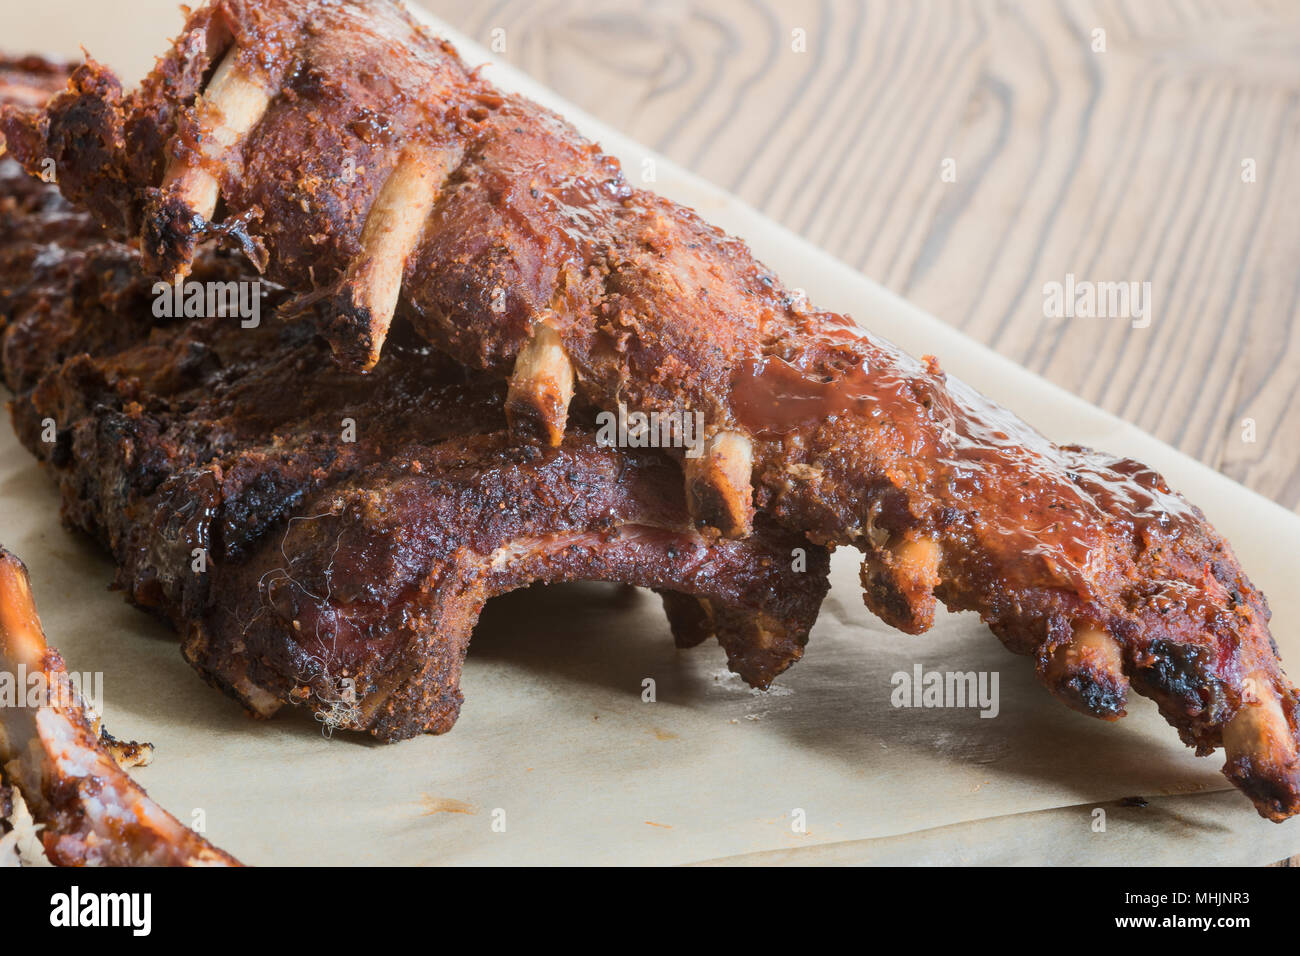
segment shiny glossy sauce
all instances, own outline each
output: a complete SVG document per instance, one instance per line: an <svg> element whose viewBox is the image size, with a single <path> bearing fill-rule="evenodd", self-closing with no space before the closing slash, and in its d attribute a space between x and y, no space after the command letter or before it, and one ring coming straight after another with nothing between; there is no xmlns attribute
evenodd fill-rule
<svg viewBox="0 0 1300 956"><path fill-rule="evenodd" d="M620 175L600 182L579 176L570 178L549 190L548 195L559 211L562 224L561 228L571 248L581 251L583 260L590 260L592 239L611 227L616 212L632 194L632 190Z"/></svg>
<svg viewBox="0 0 1300 956"><path fill-rule="evenodd" d="M766 356L743 361L732 376L731 407L737 419L758 438L775 439L801 429L846 415L894 422L912 416L917 405L910 380L887 369L873 370L869 361L864 360L835 375L813 374L778 356Z"/></svg>
<svg viewBox="0 0 1300 956"><path fill-rule="evenodd" d="M818 368L835 367L833 374L814 373L786 358L762 356L740 363L731 380L731 406L737 421L760 439L774 440L847 417L889 428L904 439L903 453L926 464L927 486L923 490L935 508L953 508L968 515L984 546L1000 554L1022 584L1065 586L1087 596L1105 565L1106 544L1118 531L1141 548L1179 536L1199 520L1193 508L1166 488L1157 473L1139 463L1078 448L1056 446L1015 416L940 370L935 362L924 366L887 343L873 338L841 316L822 315L810 340L817 344ZM845 366L843 354L851 354L854 360Z"/></svg>

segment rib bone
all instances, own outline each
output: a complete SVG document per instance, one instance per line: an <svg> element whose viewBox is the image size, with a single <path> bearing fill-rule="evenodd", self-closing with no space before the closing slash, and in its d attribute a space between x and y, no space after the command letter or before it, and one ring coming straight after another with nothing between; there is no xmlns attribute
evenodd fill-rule
<svg viewBox="0 0 1300 956"><path fill-rule="evenodd" d="M201 142L211 142L221 149L228 149L240 141L265 114L272 95L240 64L240 47L234 46L227 52L198 104ZM202 165L191 163L184 159L172 158L165 175L163 186L204 220L211 220L219 200L220 186L215 175Z"/></svg>
<svg viewBox="0 0 1300 956"><path fill-rule="evenodd" d="M874 548L865 553L860 577L864 590L864 601L871 610L885 622L907 633L915 634L924 632L932 625L937 604L933 589L941 582L940 567L942 552L937 542L927 537L907 539L890 548Z"/></svg>
<svg viewBox="0 0 1300 956"><path fill-rule="evenodd" d="M720 431L708 440L704 453L697 459L687 458L685 463L688 504L697 525L715 528L727 537L744 537L751 532L754 512L751 478L753 467L753 445L748 437L736 431Z"/></svg>
<svg viewBox="0 0 1300 956"><path fill-rule="evenodd" d="M360 240L361 250L348 266L328 336L338 357L351 366L370 370L378 360L400 295L405 267L447 176L460 159L459 151L429 151L412 149L402 152L367 215Z"/></svg>
<svg viewBox="0 0 1300 956"><path fill-rule="evenodd" d="M1224 728L1223 741L1227 757L1224 774L1255 800L1262 814L1278 822L1287 816L1288 796L1285 789L1270 782L1294 777L1300 764L1295 741L1280 699L1268 674L1264 672L1254 672L1247 680L1247 687L1251 688L1255 699L1246 701Z"/></svg>
<svg viewBox="0 0 1300 956"><path fill-rule="evenodd" d="M532 339L518 354L510 382L505 411L513 438L539 438L552 447L559 447L564 435L569 407L574 391L574 373L559 336L547 320L541 320L534 326Z"/></svg>
<svg viewBox="0 0 1300 956"><path fill-rule="evenodd" d="M1072 638L1054 649L1039 669L1042 680L1058 699L1080 712L1105 719L1114 720L1124 715L1129 683L1123 671L1123 657L1121 648L1111 635L1102 629L1088 625L1076 626Z"/></svg>

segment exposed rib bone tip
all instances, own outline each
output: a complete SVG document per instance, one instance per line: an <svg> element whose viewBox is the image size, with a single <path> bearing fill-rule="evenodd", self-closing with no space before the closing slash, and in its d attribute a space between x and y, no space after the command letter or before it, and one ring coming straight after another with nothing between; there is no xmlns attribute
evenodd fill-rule
<svg viewBox="0 0 1300 956"><path fill-rule="evenodd" d="M252 129L265 113L272 96L256 79L249 75L239 62L240 47L235 46L227 52L197 105L203 143L211 142L224 149L232 147ZM204 220L210 220L216 209L220 189L218 179L202 165L193 165L181 159L173 159L165 173L164 186Z"/></svg>
<svg viewBox="0 0 1300 956"><path fill-rule="evenodd" d="M366 343L366 354L358 364L369 369L377 362L398 302L407 263L419 242L425 223L432 211L447 175L460 158L456 151L407 150L401 154L384 183L367 215L360 239L361 249L348 266L338 307L350 321L364 325L362 329L349 329L349 334L358 333Z"/></svg>
<svg viewBox="0 0 1300 956"><path fill-rule="evenodd" d="M1123 669L1123 652L1114 637L1105 630L1089 624L1076 625L1071 639L1056 647L1040 669L1041 676L1055 696L1074 709L1086 714L1106 719L1116 719L1124 715L1129 683Z"/></svg>
<svg viewBox="0 0 1300 956"><path fill-rule="evenodd" d="M704 453L697 459L687 458L685 464L688 507L697 524L715 528L728 537L745 537L752 529L754 511L752 482L753 460L753 445L750 437L735 431L720 431L708 440Z"/></svg>
<svg viewBox="0 0 1300 956"><path fill-rule="evenodd" d="M866 605L885 622L909 634L923 633L932 626L937 605L934 590L941 582L940 567L943 555L938 542L928 537L910 538L886 547L878 545L865 552L860 574Z"/></svg>
<svg viewBox="0 0 1300 956"><path fill-rule="evenodd" d="M540 321L534 326L532 339L518 353L507 396L506 413L512 435L517 438L536 438L556 447L563 441L569 408L574 392L574 372L559 335L546 321Z"/></svg>
<svg viewBox="0 0 1300 956"><path fill-rule="evenodd" d="M1224 728L1223 739L1229 762L1247 759L1255 763L1285 767L1296 763L1297 746L1282 709L1278 695L1269 677L1257 671L1249 677L1253 700L1245 702Z"/></svg>
<svg viewBox="0 0 1300 956"><path fill-rule="evenodd" d="M895 566L901 577L918 588L923 588L931 592L940 582L939 568L942 554L938 544L932 538L924 537L905 541L894 550Z"/></svg>
<svg viewBox="0 0 1300 956"><path fill-rule="evenodd" d="M26 569L19 559L0 547L0 661L20 661L30 668L38 668L46 645L44 636L36 613Z"/></svg>

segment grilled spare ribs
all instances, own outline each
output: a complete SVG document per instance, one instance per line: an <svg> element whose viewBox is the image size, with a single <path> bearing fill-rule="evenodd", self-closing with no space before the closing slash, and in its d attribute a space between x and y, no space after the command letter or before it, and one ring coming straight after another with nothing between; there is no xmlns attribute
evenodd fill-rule
<svg viewBox="0 0 1300 956"><path fill-rule="evenodd" d="M684 462L687 506L705 531L744 539L757 513L821 544L859 547L866 604L883 620L912 634L929 628L937 604L978 613L1011 650L1034 657L1040 680L1068 706L1108 720L1123 715L1129 687L1152 698L1185 741L1203 755L1226 748L1225 774L1275 821L1300 811L1296 694L1280 667L1267 626L1268 604L1201 513L1143 464L1071 445L1056 445L943 371L934 357L918 362L842 315L817 310L782 285L743 245L676 204L629 185L616 162L546 109L494 88L392 0L218 0L192 13L170 50L139 88L126 94L110 70L89 59L43 111L11 106L2 120L11 151L32 171L53 160L63 191L121 237L140 237L148 269L167 277L196 269L209 239L241 247L265 273L297 294L284 308L318 324L344 367L367 370L410 359L392 347L378 360L394 316L461 363L510 381L503 410L514 437L577 456L590 437L574 430L568 406L704 415L708 451ZM436 414L410 426L439 432Z"/></svg>
<svg viewBox="0 0 1300 956"><path fill-rule="evenodd" d="M743 541L703 536L691 525L677 465L657 454L597 446L593 432L576 426L559 447L512 446L503 425L504 385L495 376L468 373L409 334L395 333L382 368L363 377L333 367L328 347L304 321L243 328L237 318L157 319L153 287L130 248L100 236L92 220L7 160L0 160L0 308L4 372L18 436L46 465L62 490L64 520L103 541L119 565L117 583L134 603L163 615L183 634L183 653L204 677L262 716L287 703L308 706L327 727L367 731L385 741L450 729L462 701L457 682L470 633L487 598L536 581L605 580L660 589L679 645L717 637L737 673L759 688L799 657L827 589L828 553L793 534L768 525ZM208 282L253 281L242 258L214 251L199 255L193 276ZM268 310L285 296L269 287Z"/></svg>

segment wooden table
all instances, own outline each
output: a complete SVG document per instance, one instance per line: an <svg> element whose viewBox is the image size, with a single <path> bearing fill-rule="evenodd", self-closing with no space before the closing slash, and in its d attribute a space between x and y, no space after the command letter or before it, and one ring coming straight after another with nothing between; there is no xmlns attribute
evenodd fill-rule
<svg viewBox="0 0 1300 956"><path fill-rule="evenodd" d="M1256 0L1112 0L1105 2L770 0L422 0L433 12L550 86L569 100L738 195L776 220L970 335L1292 509L1300 509L1300 66L1300 3ZM1045 318L1044 284L1075 281L1151 283L1149 326L1118 318Z"/></svg>

